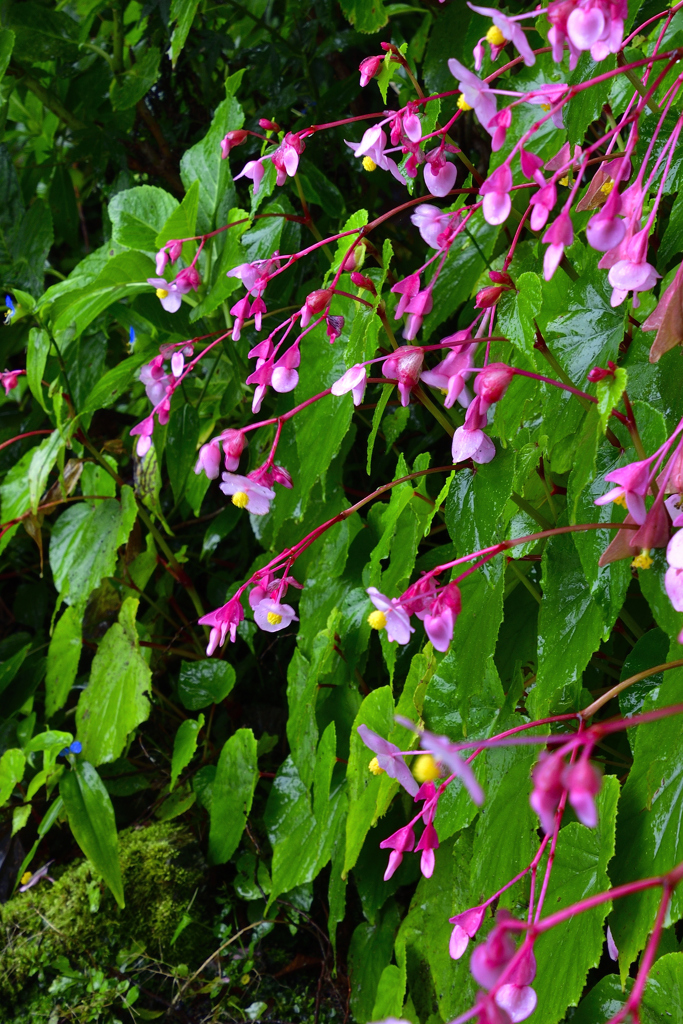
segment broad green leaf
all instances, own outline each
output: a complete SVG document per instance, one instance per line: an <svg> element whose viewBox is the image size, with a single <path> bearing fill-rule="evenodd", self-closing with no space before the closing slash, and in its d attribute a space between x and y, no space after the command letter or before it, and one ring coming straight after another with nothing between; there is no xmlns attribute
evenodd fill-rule
<svg viewBox="0 0 683 1024"><path fill-rule="evenodd" d="M149 359L148 355L136 354L128 357L106 373L97 383L88 396L81 411L82 413L93 412L101 408L105 408L113 404L118 398L131 384L136 377L139 369Z"/></svg>
<svg viewBox="0 0 683 1024"><path fill-rule="evenodd" d="M101 313L123 297L130 298L142 292L151 292L146 279L155 274L155 267L149 256L132 249L111 257L95 280L87 286L63 293L52 303L51 314L53 326L56 331L72 330L75 336L79 336ZM154 229L142 224L130 223L131 236L142 235L145 241L150 240ZM149 238L144 238L145 229L150 231Z"/></svg>
<svg viewBox="0 0 683 1024"><path fill-rule="evenodd" d="M17 783L22 780L25 766L25 756L23 752L15 747L5 750L0 760L0 806L4 805L11 795Z"/></svg>
<svg viewBox="0 0 683 1024"><path fill-rule="evenodd" d="M666 662L668 657L669 639L661 629L654 628L647 631L637 642L625 660L620 673L620 682ZM664 681L664 672L659 672L631 685L619 694L619 705L622 715L629 716L640 712L646 700L655 699L656 693Z"/></svg>
<svg viewBox="0 0 683 1024"><path fill-rule="evenodd" d="M93 591L105 576L114 574L118 547L126 542L135 521L137 510L132 489L124 484L121 495L121 502L111 499L99 502L93 507L87 503L73 505L62 514L55 524L50 541L49 558L56 586L62 598L78 609L82 609Z"/></svg>
<svg viewBox="0 0 683 1024"><path fill-rule="evenodd" d="M204 715L200 714L197 720L187 719L181 723L175 735L172 758L170 791L174 789L177 780L184 769L191 761L197 746L198 735L204 724Z"/></svg>
<svg viewBox="0 0 683 1024"><path fill-rule="evenodd" d="M66 702L77 673L82 648L81 625L81 618L75 607L67 607L57 623L50 641L47 658L45 709L46 718L51 718Z"/></svg>
<svg viewBox="0 0 683 1024"><path fill-rule="evenodd" d="M357 732L358 726L364 724L383 737L388 737L394 726L393 716L394 704L389 687L383 686L373 691L365 698L351 729L349 761L346 774L348 787L349 809L346 826L346 851L343 871L344 877L355 864L368 832L376 820L376 807L382 779L371 773L368 767L373 755L363 742Z"/></svg>
<svg viewBox="0 0 683 1024"><path fill-rule="evenodd" d="M321 631L313 640L311 661L309 661L299 649L295 650L287 672L287 696L289 712L287 723L287 735L293 760L305 785L310 788L316 773L316 751L318 740L318 729L316 717L316 705L319 689L319 681L326 673L331 672L339 656L335 651L335 636L339 615L337 615L330 627Z"/></svg>
<svg viewBox="0 0 683 1024"><path fill-rule="evenodd" d="M0 663L0 694L4 692L17 675L30 649L30 644L28 644L17 651L10 657Z"/></svg>
<svg viewBox="0 0 683 1024"><path fill-rule="evenodd" d="M391 958L394 940L400 921L397 904L392 899L381 919L374 925L365 922L358 925L353 934L349 948L350 1004L354 1019L361 1024L374 1020L373 1013L381 977Z"/></svg>
<svg viewBox="0 0 683 1024"><path fill-rule="evenodd" d="M227 212L235 204L231 201L235 194L228 160L221 160L220 142L228 131L241 128L244 120L243 109L228 89L229 95L216 109L210 129L204 139L186 151L181 159L180 168L181 177L187 191L195 181L199 181L199 203L197 221L197 232L206 233L218 226L219 210Z"/></svg>
<svg viewBox="0 0 683 1024"><path fill-rule="evenodd" d="M49 475L60 453L65 446L65 441L59 430L54 430L34 451L28 470L28 483L30 506L34 514L37 512L39 502L45 489Z"/></svg>
<svg viewBox="0 0 683 1024"><path fill-rule="evenodd" d="M160 249L167 241L184 239L194 237L195 231L199 199L199 182L195 181L190 187L179 206L172 211L155 240L155 248ZM186 243L189 250L191 243Z"/></svg>
<svg viewBox="0 0 683 1024"><path fill-rule="evenodd" d="M356 236L356 233L340 238L337 242L336 252L330 270L335 271L338 269L349 250ZM341 229L341 233L350 232L365 226L368 222L368 214L367 210L361 209L355 211L347 220Z"/></svg>
<svg viewBox="0 0 683 1024"><path fill-rule="evenodd" d="M170 19L175 25L171 39L171 48L169 54L174 68L178 58L184 46L199 4L199 0L172 0L170 15Z"/></svg>
<svg viewBox="0 0 683 1024"><path fill-rule="evenodd" d="M135 619L139 602L131 597L125 599L119 614L119 621L109 628L100 643L93 660L89 684L80 696L76 714L78 737L83 745L84 756L95 765L113 761L123 753L129 733L149 717L150 703L147 696L151 682L151 672L140 651Z"/></svg>
<svg viewBox="0 0 683 1024"><path fill-rule="evenodd" d="M227 662L215 658L201 661L181 662L181 667L178 685L178 695L183 705L188 709L193 711L201 709L211 704L218 704L228 696L236 683L236 675L233 666Z"/></svg>
<svg viewBox="0 0 683 1024"><path fill-rule="evenodd" d="M197 453L197 446L200 430L199 414L193 405L186 403L179 406L174 403L166 434L166 465L176 504L182 499L189 474L196 461Z"/></svg>
<svg viewBox="0 0 683 1024"><path fill-rule="evenodd" d="M667 872L683 859L683 840L679 825L683 811L683 793L681 785L683 766L683 716L673 715L629 731L628 735L633 751L633 765L623 789L617 824L617 857L611 870L612 882L617 885L635 879ZM630 965L644 946L655 919L660 893L656 890L636 894L616 902L610 919L612 929L620 955L619 963L622 981L627 977ZM679 668L664 673L663 683L643 702L643 711L683 702L683 671ZM670 913L671 920L679 920L683 898L676 890L673 895ZM675 643L668 657L677 659L680 649Z"/></svg>
<svg viewBox="0 0 683 1024"><path fill-rule="evenodd" d="M4 28L0 30L0 78L4 77L6 71L11 57L15 41L15 33L8 29Z"/></svg>
<svg viewBox="0 0 683 1024"><path fill-rule="evenodd" d="M382 972L377 987L374 1006L371 1015L372 1021L390 1018L400 1018L405 996L406 982L405 970L401 971L395 964L388 964Z"/></svg>
<svg viewBox="0 0 683 1024"><path fill-rule="evenodd" d="M244 233L248 230L250 225L247 212L238 208L234 208L229 211L227 222L234 225L226 231L222 248L212 287L205 299L195 307L191 314L190 318L193 323L202 316L210 314L237 289L242 285L237 277L227 277L227 271L237 267L245 261L245 253L240 241Z"/></svg>
<svg viewBox="0 0 683 1024"><path fill-rule="evenodd" d="M539 1007L543 1007L543 1019L549 1024L562 1020L568 1007L577 1005L583 992L588 971L599 964L604 944L604 921L611 906L608 902L576 915L540 936L534 947L537 963L537 975L534 983ZM560 830L554 863L544 905L545 917L574 903L608 889L610 885L606 867L614 855L615 822L620 789L616 776L606 776L596 802L598 813L598 827L592 830L578 823L570 823Z"/></svg>
<svg viewBox="0 0 683 1024"><path fill-rule="evenodd" d="M27 379L31 392L43 409L46 409L45 400L41 382L45 371L45 367L50 346L50 339L48 333L43 330L32 328L29 333L26 361Z"/></svg>
<svg viewBox="0 0 683 1024"><path fill-rule="evenodd" d="M612 411L618 404L627 384L627 371L619 366L615 371L613 376L609 376L597 383L598 409L601 427L605 431Z"/></svg>
<svg viewBox="0 0 683 1024"><path fill-rule="evenodd" d="M540 312L542 301L542 291L540 279L536 273L524 272L516 281L516 291L507 291L502 294L497 307L497 330L511 341L513 345L527 356L532 366L537 366L534 345L536 339L534 325L534 320Z"/></svg>
<svg viewBox="0 0 683 1024"><path fill-rule="evenodd" d="M162 232L169 219L179 208L178 201L163 189L154 186L142 185L116 194L111 200L108 208L109 216L112 222L114 240L129 248L148 253L157 252L157 238Z"/></svg>
<svg viewBox="0 0 683 1024"><path fill-rule="evenodd" d="M383 0L373 0L372 4L365 0L341 0L342 11L358 33L374 33L387 24L388 16Z"/></svg>
<svg viewBox="0 0 683 1024"><path fill-rule="evenodd" d="M125 905L119 858L118 839L115 819L110 797L95 768L87 761L79 760L71 771L66 772L60 779L60 792L68 817L70 827L76 841L93 867L103 878L122 909Z"/></svg>
<svg viewBox="0 0 683 1024"><path fill-rule="evenodd" d="M469 554L502 540L505 535L501 518L513 488L516 458L514 450L508 448L497 452L496 456L491 463L478 467L475 474L466 468L454 474L446 502L445 517L449 533L455 544L458 557ZM485 568L484 573L488 577L490 572Z"/></svg>
<svg viewBox="0 0 683 1024"><path fill-rule="evenodd" d="M577 144L581 144L590 124L600 116L604 104L608 99L611 81L608 79L588 89L584 89L572 96L564 108L564 122L567 129L567 137L572 148ZM604 60L597 62L592 60L590 53L585 52L580 54L577 65L567 78L568 84L573 85L588 81L597 75L611 71L615 66L614 58L610 55Z"/></svg>
<svg viewBox="0 0 683 1024"><path fill-rule="evenodd" d="M28 471L36 449L31 447L9 470L0 484L0 512L2 523L6 524L29 511L30 499L28 476ZM4 550L18 529L19 523L6 529L0 538L0 553Z"/></svg>
<svg viewBox="0 0 683 1024"><path fill-rule="evenodd" d="M540 608L538 643L538 677L526 703L535 717L543 717L550 707L565 710L576 709L581 689L582 674L592 655L599 648L603 633L603 621L599 608L592 598L575 545L569 534L554 536L548 542L543 553L542 576L543 601Z"/></svg>
<svg viewBox="0 0 683 1024"><path fill-rule="evenodd" d="M683 193L680 193L675 199L663 237L657 253L657 263L662 271L673 257L680 252L683 245Z"/></svg>
<svg viewBox="0 0 683 1024"><path fill-rule="evenodd" d="M209 839L209 860L215 864L225 863L237 849L250 811L254 792L258 779L256 742L251 729L240 729L228 739L221 750L212 792Z"/></svg>
<svg viewBox="0 0 683 1024"><path fill-rule="evenodd" d="M160 70L161 54L158 47L152 46L140 52L141 56L129 69L113 79L110 88L110 95L112 106L115 110L126 110L136 105L147 93L159 78Z"/></svg>
<svg viewBox="0 0 683 1024"><path fill-rule="evenodd" d="M381 94L383 103L386 103L389 84L401 66L397 61L392 61L389 50L385 55L379 74L376 77L377 84ZM408 43L403 43L398 49L404 57L408 49Z"/></svg>

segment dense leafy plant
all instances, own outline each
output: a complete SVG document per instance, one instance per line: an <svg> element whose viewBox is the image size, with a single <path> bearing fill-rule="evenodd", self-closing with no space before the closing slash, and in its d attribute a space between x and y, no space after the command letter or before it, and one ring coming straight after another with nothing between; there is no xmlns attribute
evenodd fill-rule
<svg viewBox="0 0 683 1024"><path fill-rule="evenodd" d="M2 628L0 643L0 889L7 946L0 979L8 1019L312 1019L514 1022L683 1021L681 793L683 514L681 145L683 3L663 10L650 0L554 0L543 11L357 0L136 3L7 2L0 29L2 278L7 293L0 417ZM140 877L166 887L157 906Z"/></svg>

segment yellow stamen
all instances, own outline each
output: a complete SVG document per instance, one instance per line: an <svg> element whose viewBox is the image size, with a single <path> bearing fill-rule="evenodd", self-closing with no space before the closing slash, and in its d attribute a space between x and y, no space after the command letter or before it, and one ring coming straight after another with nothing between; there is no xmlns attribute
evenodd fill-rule
<svg viewBox="0 0 683 1024"><path fill-rule="evenodd" d="M244 492L241 491L236 493L232 497L232 503L239 508L243 509L247 507L249 500L248 495Z"/></svg>
<svg viewBox="0 0 683 1024"><path fill-rule="evenodd" d="M374 775L379 775L385 770L380 767L377 757L373 757L369 763L368 766L369 771Z"/></svg>
<svg viewBox="0 0 683 1024"><path fill-rule="evenodd" d="M613 189L614 185L614 181L611 179L609 179L600 186L600 192L607 196L610 194Z"/></svg>
<svg viewBox="0 0 683 1024"><path fill-rule="evenodd" d="M465 99L464 95L461 94L458 99L457 104L458 108L463 111L468 111L473 109L471 105L469 105Z"/></svg>
<svg viewBox="0 0 683 1024"><path fill-rule="evenodd" d="M429 781L433 781L440 776L440 769L434 758L429 754L423 754L417 757L413 769L414 776L418 782L423 783Z"/></svg>
<svg viewBox="0 0 683 1024"><path fill-rule="evenodd" d="M387 621L386 615L381 610L375 610L369 615L367 620L372 629L381 630L386 627Z"/></svg>
<svg viewBox="0 0 683 1024"><path fill-rule="evenodd" d="M365 170L371 172L375 170L377 166L373 159L367 155L362 158L362 165Z"/></svg>
<svg viewBox="0 0 683 1024"><path fill-rule="evenodd" d="M559 182L560 184L564 186L568 186L569 184L569 180L568 176L564 176L566 177L561 178Z"/></svg>
<svg viewBox="0 0 683 1024"><path fill-rule="evenodd" d="M168 291L162 288L157 288L156 291L156 295L159 299L163 299L167 297L168 295Z"/></svg>
<svg viewBox="0 0 683 1024"><path fill-rule="evenodd" d="M505 44L507 41L499 27L493 24L486 33L486 40L493 46L499 46Z"/></svg>
<svg viewBox="0 0 683 1024"><path fill-rule="evenodd" d="M26 885L30 880L33 874L29 871L27 871L22 875L21 880L21 885Z"/></svg>
<svg viewBox="0 0 683 1024"><path fill-rule="evenodd" d="M282 616L279 614L271 611L267 613L267 620L270 625L279 625L282 621Z"/></svg>
<svg viewBox="0 0 683 1024"><path fill-rule="evenodd" d="M631 564L631 568L642 569L648 569L653 565L653 560L650 556L649 549L643 548L640 554L634 558Z"/></svg>
<svg viewBox="0 0 683 1024"><path fill-rule="evenodd" d="M613 499L613 503L627 509L627 505L625 499L623 495L620 496Z"/></svg>
<svg viewBox="0 0 683 1024"><path fill-rule="evenodd" d="M546 112L550 110L552 106L548 103L542 103L544 104L540 104L542 110Z"/></svg>

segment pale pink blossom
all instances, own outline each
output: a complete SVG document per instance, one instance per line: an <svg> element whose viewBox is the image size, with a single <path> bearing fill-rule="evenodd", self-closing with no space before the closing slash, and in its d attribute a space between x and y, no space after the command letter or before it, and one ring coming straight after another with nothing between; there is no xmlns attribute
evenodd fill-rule
<svg viewBox="0 0 683 1024"><path fill-rule="evenodd" d="M562 756L557 753L548 753L544 751L540 754L539 759L532 772L534 787L530 796L530 805L540 819L541 826L546 834L550 834L554 829L555 815L564 791L563 777L565 766Z"/></svg>
<svg viewBox="0 0 683 1024"><path fill-rule="evenodd" d="M253 193L256 195L265 172L265 168L263 166L262 159L254 161L248 161L245 165L241 172L234 176L233 180L237 180L242 177L246 177L252 180L253 186Z"/></svg>
<svg viewBox="0 0 683 1024"><path fill-rule="evenodd" d="M498 914L496 924L487 937L486 941L475 949L470 960L470 969L475 981L485 989L489 989L493 987L511 960L516 951L515 942L506 925L511 916L508 911L502 910Z"/></svg>
<svg viewBox="0 0 683 1024"><path fill-rule="evenodd" d="M645 503L644 499L650 486L651 466L654 456L644 460L635 461L606 474L604 479L617 485L604 495L595 500L595 504L601 506L623 498L634 521L640 525L644 525L646 514Z"/></svg>
<svg viewBox="0 0 683 1024"><path fill-rule="evenodd" d="M402 861L404 853L414 850L415 838L411 825L406 825L390 836L379 844L380 848L391 850L388 865L384 875L384 881L388 881L393 875L400 865Z"/></svg>
<svg viewBox="0 0 683 1024"><path fill-rule="evenodd" d="M493 135L493 131L489 127L491 121L497 112L496 99L486 83L482 81L455 58L451 58L448 62L449 69L456 80L467 105L473 109L481 125Z"/></svg>
<svg viewBox="0 0 683 1024"><path fill-rule="evenodd" d="M422 348L411 346L404 346L399 348L382 363L382 374L390 380L397 380L401 403L405 407L409 404L411 392L419 383L424 357Z"/></svg>
<svg viewBox="0 0 683 1024"><path fill-rule="evenodd" d="M466 381L473 366L473 345L464 345L453 348L432 370L421 371L420 379L432 387L440 389L446 392L444 406L449 409L459 399L465 388Z"/></svg>
<svg viewBox="0 0 683 1024"><path fill-rule="evenodd" d="M155 288L157 296L160 300L163 308L167 311L172 313L177 312L182 303L182 296L186 294L191 290L197 291L201 283L200 277L193 265L179 272L175 279L169 282L160 277L147 279L147 283Z"/></svg>
<svg viewBox="0 0 683 1024"><path fill-rule="evenodd" d="M457 174L455 165L447 161L441 149L435 149L426 155L423 172L425 184L432 195L438 197L445 197L454 186Z"/></svg>
<svg viewBox="0 0 683 1024"><path fill-rule="evenodd" d="M443 234L449 225L453 215L448 213L444 213L438 208L426 203L416 208L411 217L411 222L417 227L424 242L432 248L437 249L441 248L438 241L439 237Z"/></svg>
<svg viewBox="0 0 683 1024"><path fill-rule="evenodd" d="M409 616L396 599L390 599L381 594L376 587L368 587L367 593L378 612L382 613L384 620L382 626L375 628L386 628L388 642L396 642L403 645L409 643L410 635L415 630L410 624Z"/></svg>
<svg viewBox="0 0 683 1024"><path fill-rule="evenodd" d="M222 159L226 159L230 151L234 148L243 144L246 140L249 133L243 129L236 129L228 132L221 141L220 145L221 149L221 155Z"/></svg>
<svg viewBox="0 0 683 1024"><path fill-rule="evenodd" d="M217 478L220 472L221 458L220 444L216 438L200 448L196 465L195 466L195 474L205 473L208 479L212 480Z"/></svg>
<svg viewBox="0 0 683 1024"><path fill-rule="evenodd" d="M510 192L513 182L512 175L509 163L504 162L483 182L478 193L484 197L482 210L484 217L489 224L494 225L502 224L508 218L511 208L511 201Z"/></svg>
<svg viewBox="0 0 683 1024"><path fill-rule="evenodd" d="M580 822L590 828L595 828L598 820L594 799L601 787L601 776L585 757L570 766L565 770L563 778L564 785L569 790L569 800Z"/></svg>
<svg viewBox="0 0 683 1024"><path fill-rule="evenodd" d="M452 959L457 960L461 958L468 946L470 938L474 938L482 924L485 916L486 906L479 906L463 912L449 919L450 923L454 924L449 943L449 953Z"/></svg>
<svg viewBox="0 0 683 1024"><path fill-rule="evenodd" d="M232 497L233 504L241 508L246 508L249 513L256 515L266 515L270 510L270 504L275 497L275 492L270 488L254 481L251 477L225 472L222 475L222 482L219 487L225 494Z"/></svg>
<svg viewBox="0 0 683 1024"><path fill-rule="evenodd" d="M390 777L397 780L410 795L414 797L418 794L419 786L405 762L402 752L398 746L380 736L365 725L361 725L356 729L363 743L376 755L379 767Z"/></svg>
<svg viewBox="0 0 683 1024"><path fill-rule="evenodd" d="M287 132L279 147L270 157L276 169L277 174L276 181L277 185L281 186L285 183L287 176L293 177L298 169L299 157L305 148L305 143L297 134Z"/></svg>
<svg viewBox="0 0 683 1024"><path fill-rule="evenodd" d="M573 227L571 219L564 209L543 236L543 242L549 244L544 256L544 277L547 282L552 278L563 256L565 247L571 245L573 238Z"/></svg>
<svg viewBox="0 0 683 1024"><path fill-rule="evenodd" d="M254 619L259 628L267 632L276 632L286 628L294 621L299 621L292 607L271 598L264 598L254 609Z"/></svg>
<svg viewBox="0 0 683 1024"><path fill-rule="evenodd" d="M477 6L468 2L468 6L474 11L486 17L490 17L505 39L513 44L527 66L533 66L536 60L535 55L522 28L516 19L507 16L497 9Z"/></svg>
<svg viewBox="0 0 683 1024"><path fill-rule="evenodd" d="M353 396L353 402L354 406L360 405L363 401L364 396L367 383L367 372L365 366L358 364L352 367L348 370L337 380L332 384L330 389L332 394L336 396L341 396L351 391Z"/></svg>

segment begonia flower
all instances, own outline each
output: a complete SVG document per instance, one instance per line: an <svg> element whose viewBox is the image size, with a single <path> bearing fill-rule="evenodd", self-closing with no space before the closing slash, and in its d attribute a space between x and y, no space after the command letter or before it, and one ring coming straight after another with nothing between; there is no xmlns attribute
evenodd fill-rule
<svg viewBox="0 0 683 1024"><path fill-rule="evenodd" d="M409 303L420 291L420 278L418 274L413 274L398 282L392 286L391 292L401 296L394 312L394 319L400 319L406 310Z"/></svg>
<svg viewBox="0 0 683 1024"><path fill-rule="evenodd" d="M195 467L195 475L204 472L209 480L217 479L220 471L221 459L220 443L215 439L200 448L197 461Z"/></svg>
<svg viewBox="0 0 683 1024"><path fill-rule="evenodd" d="M470 459L478 464L486 464L494 458L496 449L493 441L480 429L468 430L464 424L454 432L452 443L452 460L454 464Z"/></svg>
<svg viewBox="0 0 683 1024"><path fill-rule="evenodd" d="M243 431L231 428L222 432L219 439L222 445L225 460L224 464L226 471L234 471L237 467L239 463L240 457L247 443L247 439Z"/></svg>
<svg viewBox="0 0 683 1024"><path fill-rule="evenodd" d="M225 472L222 475L222 482L219 487L225 494L232 497L232 503L239 508L246 508L249 513L256 515L266 515L270 510L270 504L275 497L275 493L272 489L257 482L247 476Z"/></svg>
<svg viewBox="0 0 683 1024"><path fill-rule="evenodd" d="M595 828L598 820L594 797L599 793L601 786L601 776L585 757L565 770L563 781L569 793L569 800L580 822L590 828Z"/></svg>
<svg viewBox="0 0 683 1024"><path fill-rule="evenodd" d="M418 616L423 619L425 631L433 647L441 653L447 651L453 636L455 622L461 611L462 603L459 589L455 583L449 583L438 593L427 611Z"/></svg>
<svg viewBox="0 0 683 1024"><path fill-rule="evenodd" d="M405 407L409 404L411 392L419 383L424 357L423 348L412 346L401 346L382 363L382 374L389 379L397 381L401 404Z"/></svg>
<svg viewBox="0 0 683 1024"><path fill-rule="evenodd" d="M420 379L432 387L445 391L446 395L444 402L445 408L451 408L463 391L473 365L473 345L462 345L454 348L431 370L423 370L420 375Z"/></svg>
<svg viewBox="0 0 683 1024"><path fill-rule="evenodd" d="M281 186L285 183L287 176L293 177L298 170L299 157L305 148L305 144L298 134L287 132L279 147L270 157L276 169L277 174L276 179L277 186Z"/></svg>
<svg viewBox="0 0 683 1024"><path fill-rule="evenodd" d="M381 849L390 849L391 851L387 868L384 875L384 881L388 881L393 875L400 865L402 861L404 852L412 852L415 844L415 839L411 824L407 825L397 831L379 844Z"/></svg>
<svg viewBox="0 0 683 1024"><path fill-rule="evenodd" d="M510 107L504 107L502 110L496 113L489 124L489 128L493 128L492 145L492 151L497 152L504 146L506 138L506 134L512 123L512 111Z"/></svg>
<svg viewBox="0 0 683 1024"><path fill-rule="evenodd" d="M597 251L606 252L618 246L626 234L626 224L622 218L618 216L621 208L621 198L616 188L613 188L604 206L591 218L586 227L586 238L591 247Z"/></svg>
<svg viewBox="0 0 683 1024"><path fill-rule="evenodd" d="M409 768L406 764L403 755L398 746L380 736L365 725L361 725L356 729L365 746L375 753L378 765L381 770L386 772L388 776L397 780L411 796L415 797L418 792L419 787Z"/></svg>
<svg viewBox="0 0 683 1024"><path fill-rule="evenodd" d="M618 261L610 269L608 278L613 290L611 301L611 306L616 306L623 302L629 291L633 293L633 305L635 309L639 304L637 292L650 290L661 275L646 260L648 241L648 228L644 228L633 236L626 249L626 258Z"/></svg>
<svg viewBox="0 0 683 1024"><path fill-rule="evenodd" d="M510 192L513 182L512 175L509 163L505 162L495 169L489 177L484 181L479 190L479 194L484 197L482 209L485 220L492 225L502 224L508 218L511 208L511 201Z"/></svg>
<svg viewBox="0 0 683 1024"><path fill-rule="evenodd" d="M653 363L657 362L662 355L677 345L683 345L683 263L681 263L672 281L660 297L657 305L641 326L642 331L649 331L656 330L656 335L650 351L649 360Z"/></svg>
<svg viewBox="0 0 683 1024"><path fill-rule="evenodd" d="M439 840L436 830L431 822L426 824L421 837L416 847L416 851L422 852L420 867L422 875L427 878L431 878L434 870L435 862L434 850L439 847Z"/></svg>
<svg viewBox="0 0 683 1024"><path fill-rule="evenodd" d="M231 642L235 642L238 626L244 618L244 612L240 600L236 598L232 598L224 605L212 612L204 616L198 620L200 625L207 625L211 627L209 642L206 650L207 656L211 656L218 647L223 645L229 631Z"/></svg>
<svg viewBox="0 0 683 1024"><path fill-rule="evenodd" d="M359 66L360 78L360 86L364 87L368 84L370 80L376 76L384 60L384 56L370 56L361 61Z"/></svg>
<svg viewBox="0 0 683 1024"><path fill-rule="evenodd" d="M253 186L253 193L256 195L265 172L261 159L253 161L248 161L245 165L241 172L234 176L233 181L237 180L242 177L246 177L252 180Z"/></svg>
<svg viewBox="0 0 683 1024"><path fill-rule="evenodd" d="M476 935L484 920L486 910L486 906L479 906L460 913L449 919L450 923L454 924L449 943L449 953L452 959L456 960L460 959L466 950L470 939Z"/></svg>
<svg viewBox="0 0 683 1024"><path fill-rule="evenodd" d="M530 203L532 207L532 211L530 219L530 226L533 231L539 231L544 228L550 214L557 201L557 193L555 185L552 182L545 185L531 196Z"/></svg>
<svg viewBox="0 0 683 1024"><path fill-rule="evenodd" d="M163 278L148 278L147 283L156 289L156 294L165 310L172 313L177 312L182 303L182 296L186 294L191 290L197 291L201 282L200 276L194 267L190 266L181 271L172 282L168 282Z"/></svg>
<svg viewBox="0 0 683 1024"><path fill-rule="evenodd" d="M550 834L554 830L555 820L555 815L564 791L564 785L563 781L565 766L562 756L557 753L548 753L543 750L532 772L534 787L530 796L530 805L539 817L541 826L546 834Z"/></svg>
<svg viewBox="0 0 683 1024"><path fill-rule="evenodd" d="M276 632L289 626L292 621L299 621L292 607L271 598L264 598L254 609L254 618L259 628L267 632Z"/></svg>
<svg viewBox="0 0 683 1024"><path fill-rule="evenodd" d="M154 428L154 416L150 415L142 421L131 428L130 433L133 436L138 436L136 448L136 452L139 458L143 458L151 448L151 440Z"/></svg>
<svg viewBox="0 0 683 1024"><path fill-rule="evenodd" d="M547 282L552 278L564 254L564 249L573 242L573 225L568 213L563 210L544 235L542 241L548 245L544 258L544 277Z"/></svg>
<svg viewBox="0 0 683 1024"><path fill-rule="evenodd" d="M248 137L248 132L243 129L236 129L228 132L221 141L220 145L221 149L221 155L222 159L226 159L230 151L234 148L243 144Z"/></svg>
<svg viewBox="0 0 683 1024"><path fill-rule="evenodd" d="M331 385L331 393L336 396L341 396L351 391L353 396L353 402L354 406L360 405L363 401L364 396L367 383L367 372L365 366L358 364L353 366Z"/></svg>
<svg viewBox="0 0 683 1024"><path fill-rule="evenodd" d="M604 478L606 482L612 482L618 485L605 494L595 500L595 504L601 506L613 501L624 501L635 522L641 525L645 522L646 511L644 499L649 489L651 472L650 467L654 457L643 460L639 460L607 473Z"/></svg>
<svg viewBox="0 0 683 1024"><path fill-rule="evenodd" d="M530 1016L535 1010L537 1003L537 994L530 986L536 975L536 961L531 946L524 946L520 951L516 962L505 983L498 988L494 996L496 1004L507 1013L513 1024L518 1024Z"/></svg>
<svg viewBox="0 0 683 1024"><path fill-rule="evenodd" d="M420 735L420 739L422 748L429 751L438 763L445 765L450 772L460 779L475 804L481 806L484 801L484 793L471 768L462 757L460 753L447 737L438 735L425 730Z"/></svg>
<svg viewBox="0 0 683 1024"><path fill-rule="evenodd" d="M443 153L442 149L435 149L426 154L423 173L426 187L433 196L440 197L446 196L454 186L457 174L457 169L454 164L448 162Z"/></svg>
<svg viewBox="0 0 683 1024"><path fill-rule="evenodd" d="M481 409L482 413L486 412L491 405L499 401L505 393L515 373L513 368L503 363L491 363L476 375L474 390L481 400Z"/></svg>
<svg viewBox="0 0 683 1024"><path fill-rule="evenodd" d="M16 371L5 371L0 374L0 383L4 388L6 396L9 396L10 391L17 388L19 376L24 375L26 371Z"/></svg>
<svg viewBox="0 0 683 1024"><path fill-rule="evenodd" d="M406 306L406 311L408 314L403 332L404 339L408 341L414 340L422 325L424 317L432 310L433 304L433 299L431 286L420 291L414 296L409 299Z"/></svg>
<svg viewBox="0 0 683 1024"><path fill-rule="evenodd" d="M322 313L331 300L333 293L331 289L317 289L307 296L301 311L301 325L303 329L309 324L312 319Z"/></svg>
<svg viewBox="0 0 683 1024"><path fill-rule="evenodd" d="M507 922L512 918L508 911L502 910L498 914L496 924L483 943L475 949L470 960L470 970L475 980L482 988L489 989L493 987L515 954L516 950L514 939L506 927Z"/></svg>
<svg viewBox="0 0 683 1024"><path fill-rule="evenodd" d="M489 124L497 112L496 99L486 83L482 81L455 58L451 58L447 61L449 69L456 80L468 107L473 109L481 125L493 135L493 130L489 129Z"/></svg>
<svg viewBox="0 0 683 1024"><path fill-rule="evenodd" d="M490 17L502 35L503 39L512 43L522 57L526 66L534 66L536 58L525 33L516 19L507 16L497 9L477 6L468 2L470 9L486 17Z"/></svg>
<svg viewBox="0 0 683 1024"><path fill-rule="evenodd" d="M417 227L424 242L432 248L436 249L440 248L438 240L452 219L452 214L444 213L438 208L430 204L425 203L417 207L411 215L411 222Z"/></svg>
<svg viewBox="0 0 683 1024"><path fill-rule="evenodd" d="M396 599L389 599L382 594L374 587L369 587L366 591L375 607L376 611L372 612L368 618L368 622L373 629L381 630L386 628L388 642L396 642L403 645L409 642L410 634L415 630L410 624L409 617L405 610L401 608Z"/></svg>

